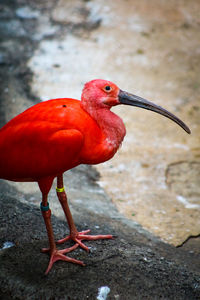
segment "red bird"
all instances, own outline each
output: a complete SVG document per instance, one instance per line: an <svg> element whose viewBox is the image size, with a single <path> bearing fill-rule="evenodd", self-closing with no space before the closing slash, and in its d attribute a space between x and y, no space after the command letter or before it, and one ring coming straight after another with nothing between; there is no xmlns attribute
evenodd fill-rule
<svg viewBox="0 0 200 300"><path fill-rule="evenodd" d="M15 181L34 181L38 182L42 195L41 209L47 231L49 242L49 248L42 251L50 253L50 259L46 274L50 271L55 261L62 260L84 265L83 262L66 256L65 254L75 249L79 246L88 251L88 247L83 244L81 240L111 239L113 235L102 235L92 236L87 234L90 230L78 232L75 225L67 202L67 198L63 184L63 173L68 170L80 164L97 164L108 160L112 158L121 144L126 133L125 127L122 120L115 114L110 109L114 106L122 104L140 107L159 113L169 118L178 124L189 134L191 130L178 118L163 108L137 96L128 93L121 90L112 82L105 80L97 79L86 83L82 92L81 101L68 98L57 99L51 100L37 104L20 114L7 123L0 131L0 178ZM57 195L65 214L70 230L70 234L65 238L57 242L62 243L70 239L76 243L70 248L59 250L56 247L51 222L51 212L48 201L48 195L55 177L57 177Z"/></svg>

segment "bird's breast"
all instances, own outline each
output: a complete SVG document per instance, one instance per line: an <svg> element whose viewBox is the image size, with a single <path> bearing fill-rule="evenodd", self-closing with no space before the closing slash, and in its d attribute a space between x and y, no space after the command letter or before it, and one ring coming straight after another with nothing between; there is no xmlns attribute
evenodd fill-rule
<svg viewBox="0 0 200 300"><path fill-rule="evenodd" d="M105 118L102 120L96 120L92 119L92 122L94 122L94 125L89 127L85 132L85 143L82 152L82 157L84 161L83 163L92 164L96 164L107 161L112 158L119 148L124 138L126 132L125 127L121 119L117 116L110 112L112 117L113 118Z"/></svg>

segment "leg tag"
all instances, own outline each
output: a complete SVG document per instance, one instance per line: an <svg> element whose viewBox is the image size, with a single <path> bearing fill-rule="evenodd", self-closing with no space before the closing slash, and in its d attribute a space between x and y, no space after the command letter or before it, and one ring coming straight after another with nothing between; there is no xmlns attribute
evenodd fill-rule
<svg viewBox="0 0 200 300"><path fill-rule="evenodd" d="M48 211L49 209L49 204L47 201L47 206L43 206L42 202L41 201L40 207L41 211Z"/></svg>

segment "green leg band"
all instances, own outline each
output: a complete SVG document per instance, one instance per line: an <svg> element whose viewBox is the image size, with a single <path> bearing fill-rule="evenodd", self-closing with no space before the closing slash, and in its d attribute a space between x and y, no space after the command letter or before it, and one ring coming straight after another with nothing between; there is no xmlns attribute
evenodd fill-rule
<svg viewBox="0 0 200 300"><path fill-rule="evenodd" d="M47 201L47 206L43 206L42 202L41 201L40 208L42 212L44 211L48 211L49 209L49 204Z"/></svg>

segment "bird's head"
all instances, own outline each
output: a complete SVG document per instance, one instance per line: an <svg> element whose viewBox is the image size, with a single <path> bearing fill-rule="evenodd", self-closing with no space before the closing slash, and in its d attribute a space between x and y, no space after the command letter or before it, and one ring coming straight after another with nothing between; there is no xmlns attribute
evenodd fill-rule
<svg viewBox="0 0 200 300"><path fill-rule="evenodd" d="M94 108L110 108L113 106L120 104L118 99L119 89L115 84L109 81L100 79L95 79L85 84L82 94L81 99L83 105L90 106Z"/></svg>
<svg viewBox="0 0 200 300"><path fill-rule="evenodd" d="M162 115L170 119L175 122L181 127L190 135L191 132L187 125L181 120L173 114L168 111L160 106L157 105L147 100L135 95L121 90L113 83L107 80L95 79L85 84L82 94L81 99L81 104L84 109L89 112L100 108L104 108L109 109L114 106L121 104L139 107L142 108L153 111Z"/></svg>

